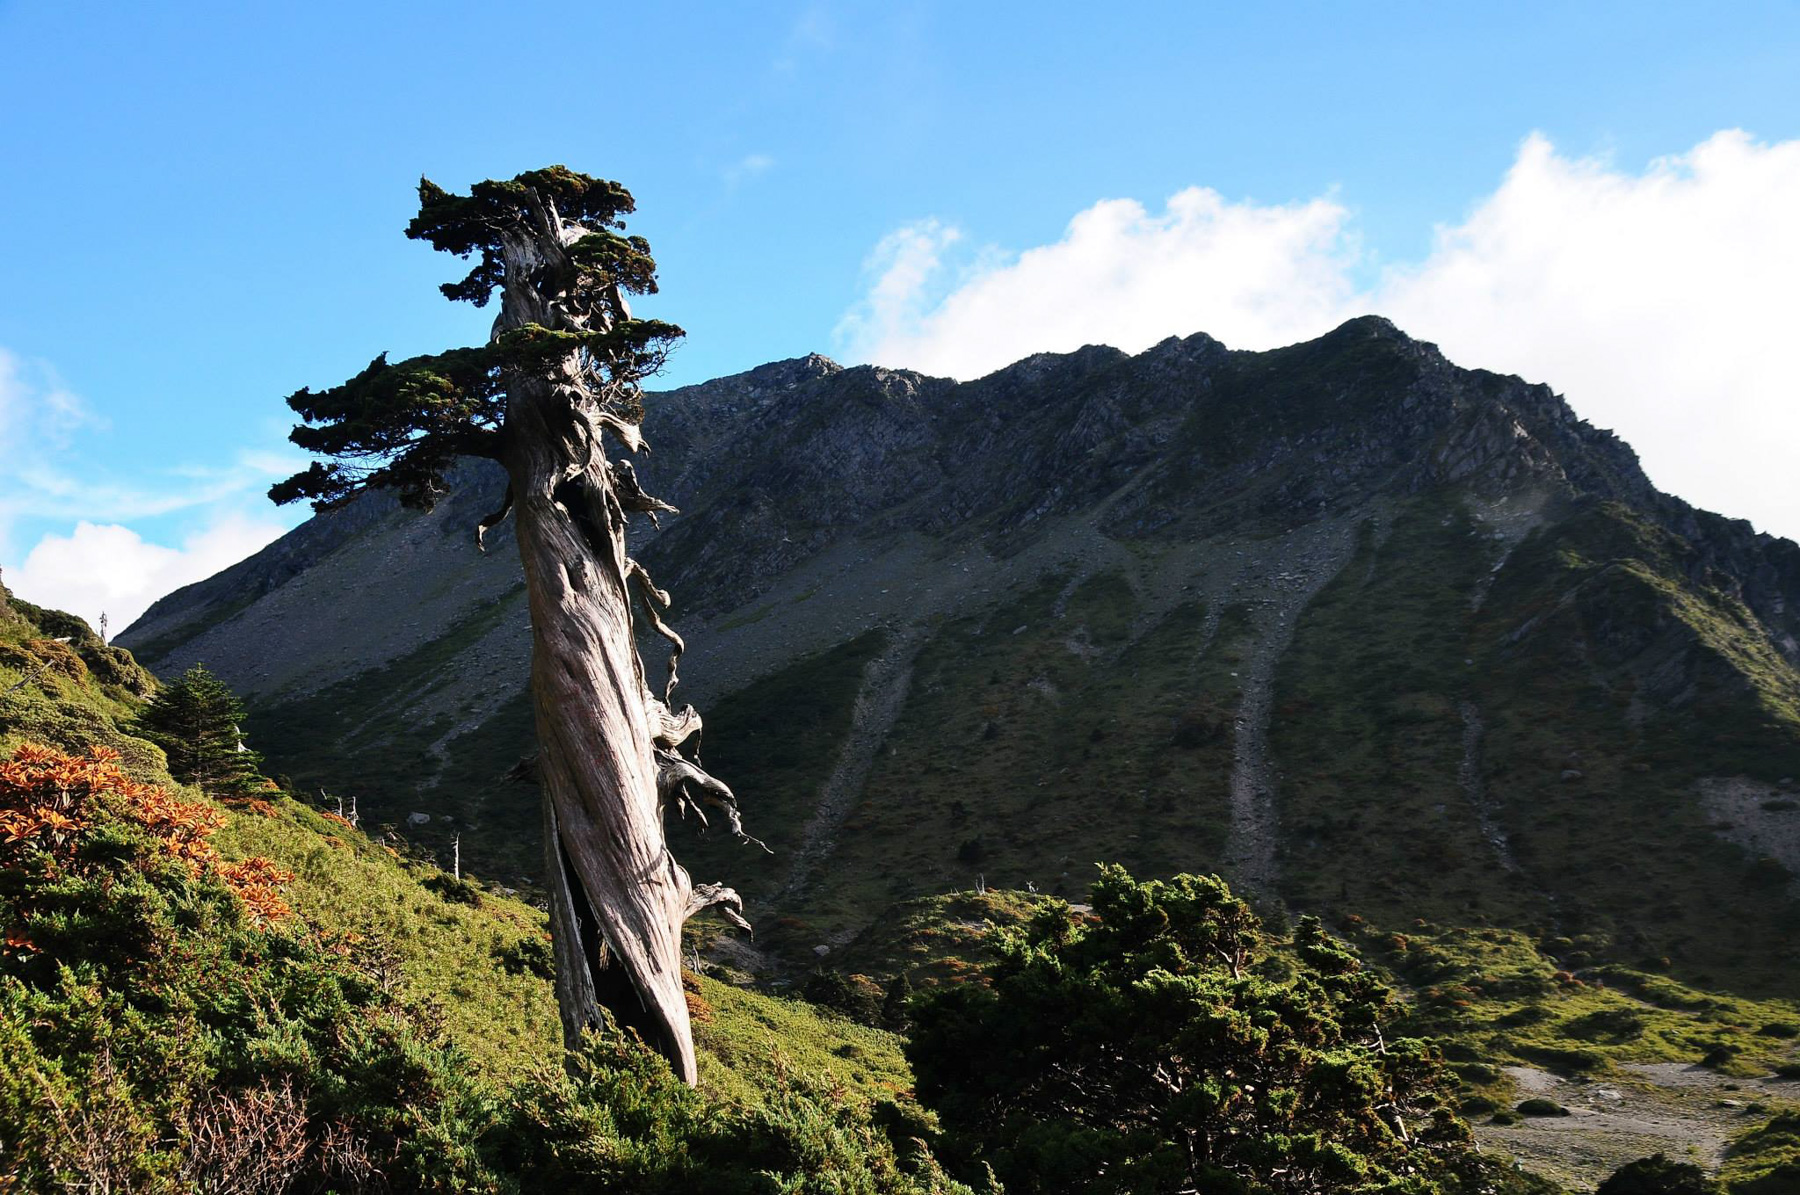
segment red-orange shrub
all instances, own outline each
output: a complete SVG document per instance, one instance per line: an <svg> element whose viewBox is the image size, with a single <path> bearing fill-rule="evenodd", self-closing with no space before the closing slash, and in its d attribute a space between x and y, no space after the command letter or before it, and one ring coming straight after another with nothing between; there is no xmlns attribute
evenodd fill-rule
<svg viewBox="0 0 1800 1195"><path fill-rule="evenodd" d="M222 812L209 805L183 800L161 787L135 781L120 768L118 752L96 745L80 756L33 744L22 744L0 767L0 867L18 866L32 853L45 852L57 868L74 867L81 842L109 813L146 831L160 854L184 862L194 876L214 874L262 921L277 919L290 913L279 888L294 876L261 857L234 863L226 863L209 840L225 820Z"/></svg>

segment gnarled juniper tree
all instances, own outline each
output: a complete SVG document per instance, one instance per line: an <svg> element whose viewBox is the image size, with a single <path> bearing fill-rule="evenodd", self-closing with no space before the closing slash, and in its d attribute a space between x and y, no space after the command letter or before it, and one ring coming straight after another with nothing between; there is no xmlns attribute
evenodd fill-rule
<svg viewBox="0 0 1800 1195"><path fill-rule="evenodd" d="M633 197L619 184L554 167L475 185L466 196L420 181L420 210L406 234L476 263L464 279L441 287L447 298L484 305L498 292L500 309L487 344L389 363L384 354L343 384L317 394L304 388L287 401L305 422L291 433L294 444L330 459L271 488L275 502L309 498L322 510L372 487L397 487L403 503L427 508L445 492L445 473L459 455L500 461L509 479L504 504L477 527L476 541L513 511L533 630L531 685L537 730L558 999L566 1038L572 1043L607 1010L663 1053L690 1084L696 1073L688 1012L680 980L680 928L691 915L714 904L742 926L736 892L718 885L695 885L667 849L664 826L665 803L698 812L698 801L717 807L742 839L734 795L682 751L702 725L694 709L670 705L683 641L661 619L670 599L625 551L626 516L674 509L643 492L628 461L609 459L607 441L640 450L641 380L659 369L681 329L665 322L632 318L625 296L656 292L655 265L645 239L621 234ZM672 645L665 684L652 692L634 640L634 598L651 626Z"/></svg>

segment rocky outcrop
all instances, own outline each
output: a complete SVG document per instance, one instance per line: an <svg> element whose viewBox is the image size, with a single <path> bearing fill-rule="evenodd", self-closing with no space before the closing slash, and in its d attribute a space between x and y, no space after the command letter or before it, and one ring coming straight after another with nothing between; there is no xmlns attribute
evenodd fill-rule
<svg viewBox="0 0 1800 1195"><path fill-rule="evenodd" d="M1255 527L1277 531L1387 495L1454 485L1488 497L1545 486L1565 500L1620 501L1688 543L1693 579L1740 594L1792 659L1800 652L1800 548L1656 492L1622 440L1581 420L1550 388L1451 364L1432 345L1410 339L1383 318L1355 319L1315 341L1262 353L1231 352L1205 334L1166 341L1134 357L1103 346L1036 356L964 385L881 367L843 368L817 354L646 397L644 485L684 511L642 547L646 561L688 612L717 614L752 602L779 577L838 543L907 533L976 538L993 553L1017 552L1047 520L1088 510L1112 497L1104 530L1116 539L1178 539ZM469 565L472 526L498 495L498 473L474 461L458 471L450 498L427 517L400 511L391 496L374 494L317 517L241 564L163 598L119 637L154 665L180 664L211 631L360 540L414 534L404 528L425 521L442 543L405 565L436 582ZM373 645L349 654L371 667L392 656Z"/></svg>

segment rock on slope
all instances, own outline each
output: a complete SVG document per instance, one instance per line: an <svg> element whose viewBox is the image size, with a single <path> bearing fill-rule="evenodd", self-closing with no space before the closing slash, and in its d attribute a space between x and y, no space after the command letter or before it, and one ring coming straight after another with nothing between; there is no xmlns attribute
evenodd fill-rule
<svg viewBox="0 0 1800 1195"><path fill-rule="evenodd" d="M688 694L709 711L708 763L736 786L773 857L675 838L678 854L756 898L777 942L843 941L893 900L982 882L1078 893L1100 858L1150 872L1221 868L1271 903L1532 926L1576 948L1756 985L1782 985L1800 944L1784 865L1735 843L1701 796L1723 777L1771 785L1800 771L1800 548L1656 492L1619 439L1584 422L1549 388L1455 365L1382 319L1366 316L1314 341L1264 353L1234 352L1200 334L1131 356L1105 347L1033 357L969 384L807 357L649 398L646 486L685 511L640 546L694 647L682 667ZM498 489L494 471L471 464L449 503L421 516L374 495L310 522L249 561L163 599L120 638L160 671L203 659L251 699L257 744L300 781L354 791L377 818L427 814L426 841L462 834L464 860L507 877L529 874L536 851L534 795L500 777L529 745L524 608L509 540L476 554L471 529Z"/></svg>

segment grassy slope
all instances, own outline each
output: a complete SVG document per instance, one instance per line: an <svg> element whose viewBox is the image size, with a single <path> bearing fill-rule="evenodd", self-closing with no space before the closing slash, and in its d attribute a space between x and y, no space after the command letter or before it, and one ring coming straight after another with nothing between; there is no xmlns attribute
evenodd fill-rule
<svg viewBox="0 0 1800 1195"><path fill-rule="evenodd" d="M1736 602L1689 579L1680 544L1609 507L1584 510L1525 541L1510 560L1478 613L1468 599L1494 551L1477 525L1452 501L1427 496L1400 509L1383 543L1368 535L1357 558L1308 610L1280 673L1271 748L1286 773L1279 800L1287 843L1283 887L1301 907L1353 910L1390 925L1421 916L1469 925L1513 925L1580 941L1567 960L1575 967L1597 954L1633 963L1666 959L1687 979L1756 991L1792 993L1800 917L1778 884L1757 886L1767 869L1712 834L1693 789L1699 776L1744 774L1772 781L1800 768L1799 680ZM1483 789L1517 869L1485 837L1473 803L1459 781L1466 700L1486 721L1478 759Z"/></svg>
<svg viewBox="0 0 1800 1195"><path fill-rule="evenodd" d="M765 840L772 854L735 841L725 834L692 832L687 827L670 826L671 849L697 879L726 881L744 896L752 917L767 914L769 900L786 880L789 863L818 800L819 790L850 730L852 713L865 665L884 647L884 633L877 630L796 662L705 709L704 757L708 770L732 786L740 798L747 831Z"/></svg>
<svg viewBox="0 0 1800 1195"><path fill-rule="evenodd" d="M283 800L272 817L238 812L216 841L231 856L264 854L297 874L287 890L297 912L325 932L357 934L387 944L408 997L437 1007L452 1038L487 1076L503 1081L560 1057L560 1030L550 980L514 963L520 944L547 934L546 915L528 904L471 886L457 887L431 864L409 860L295 801ZM876 1096L910 1089L911 1079L895 1037L821 1012L810 1005L735 988L703 977L689 977L703 1087L744 1099L775 1082L784 1071L807 1074Z"/></svg>
<svg viewBox="0 0 1800 1195"><path fill-rule="evenodd" d="M1133 641L1137 603L1123 578L1102 574L1073 587L1062 577L1050 577L987 616L947 621L919 654L907 703L859 803L846 822L826 880L796 914L828 932L862 927L890 902L989 883L1078 897L1086 888L1095 861L1121 861L1147 875L1213 866L1226 834L1232 620L1228 615L1206 651L1204 610L1185 604Z"/></svg>
<svg viewBox="0 0 1800 1195"><path fill-rule="evenodd" d="M487 719L451 740L438 756L428 749L450 729L446 721L415 724L401 716L401 706L445 683L459 652L489 630L500 608L494 606L449 629L439 638L390 664L302 699L253 710L247 730L267 757L269 771L287 776L301 789L355 789L366 823L399 822L413 809L431 810L433 823L408 830L408 837L446 858L451 834L460 831L465 866L513 885L539 877L540 816L535 788L503 779L509 767L536 748L530 696L522 688ZM797 837L845 733L863 664L882 647L881 632L871 632L824 653L799 661L708 709L705 743L708 768L740 791L750 831L765 838L781 857ZM727 879L751 899L767 894L784 876L784 863L719 835L705 836L671 828L677 853L696 875Z"/></svg>
<svg viewBox="0 0 1800 1195"><path fill-rule="evenodd" d="M292 799L277 802L274 816L237 813L215 841L228 858L265 855L296 875L286 890L291 904L308 923L328 933L357 935L386 945L406 996L438 1006L453 1040L489 1075L508 1079L533 1065L555 1059L561 1036L552 988L545 978L508 961L523 941L545 939L548 918L527 904L470 888L427 888L425 882L443 877L433 865L403 859L388 848Z"/></svg>
<svg viewBox="0 0 1800 1195"><path fill-rule="evenodd" d="M1279 671L1270 734L1270 751L1283 770L1278 806L1286 845L1281 862L1283 893L1301 908L1353 910L1394 922L1418 917L1485 917L1506 925L1543 921L1548 911L1525 882L1503 869L1458 781L1465 731L1458 703L1472 692L1476 672L1467 662L1471 595L1494 550L1473 520L1452 501L1420 501L1401 507L1381 532L1365 523L1355 557L1306 610Z"/></svg>
<svg viewBox="0 0 1800 1195"><path fill-rule="evenodd" d="M701 1086L731 1098L747 1099L756 1092L772 1090L787 1076L806 1076L826 1086L838 1085L873 1098L911 1091L912 1074L901 1052L901 1039L890 1033L856 1024L805 1002L774 997L702 978L689 1002L695 1013L695 1040L699 1054Z"/></svg>
<svg viewBox="0 0 1800 1195"><path fill-rule="evenodd" d="M1524 543L1499 580L1472 637L1486 706L1497 711L1489 723L1488 786L1502 803L1520 861L1537 882L1561 894L1557 922L1564 937L1589 936L1592 949L1627 962L1665 966L1702 985L1792 995L1800 947L1800 907L1744 852L1717 837L1694 793L1699 777L1745 775L1770 782L1800 770L1800 676L1778 656L1740 604L1690 575L1685 546L1614 508L1595 507Z"/></svg>
<svg viewBox="0 0 1800 1195"><path fill-rule="evenodd" d="M1479 611L1470 600L1500 548L1452 495L1426 495L1398 505L1386 528L1367 528L1355 558L1307 609L1279 669L1269 744L1278 773L1284 896L1299 908L1360 912L1387 925L1424 917L1450 924L1513 926L1574 941L1569 966L1601 958L1670 967L1690 981L1790 993L1800 921L1767 867L1715 836L1693 791L1700 775L1800 775L1800 682L1736 602L1690 579L1681 545L1608 507L1578 511L1520 545ZM841 835L826 879L790 915L773 944L804 946L862 930L892 902L995 884L1079 897L1094 861L1118 861L1146 876L1217 867L1226 833L1235 679L1250 632L1244 610L1225 608L1209 641L1204 609L1186 604L1146 630L1124 580L1103 574L1075 587L1051 577L987 616L944 622L919 655L906 708ZM835 724L812 756L767 785L781 795L752 818L780 849L797 830L841 731ZM1474 763L1487 819L1461 783L1467 702L1485 724ZM776 771L752 750L728 772L740 789L755 794ZM1674 672L1693 695L1639 694ZM716 720L718 752L731 750L737 728ZM1640 713L1672 702L1666 722Z"/></svg>
<svg viewBox="0 0 1800 1195"><path fill-rule="evenodd" d="M896 903L843 949L828 956L831 967L848 974L865 974L882 986L895 975L904 975L913 986L921 989L978 978L982 962L987 957L986 940L991 927L1022 924L1049 898L1014 890L988 889L984 892L957 892Z"/></svg>
<svg viewBox="0 0 1800 1195"><path fill-rule="evenodd" d="M1610 507L1576 512L1521 545L1478 612L1469 600L1499 549L1452 495L1427 495L1404 502L1306 611L1279 670L1269 744L1279 776L1284 896L1301 908L1354 910L1395 925L1420 915L1449 923L1523 926L1632 963L1667 957L1682 975L1768 992L1791 980L1797 936L1792 906L1750 859L1712 834L1692 791L1698 776L1800 774L1800 681L1736 603L1706 587L1680 543ZM1225 841L1237 671L1250 629L1243 609L1223 608L1209 640L1204 608L1185 604L1148 627L1124 578L1103 574L1076 586L1051 577L987 615L943 622L918 656L906 708L841 836L826 879L766 932L769 945L803 952L869 925L891 902L994 883L1078 897L1095 861L1118 861L1146 876L1216 867ZM536 872L536 797L498 775L529 744L530 712L522 694L438 760L424 750L445 728L405 725L391 701L435 684L458 648L486 630L480 616L383 672L255 717L250 728L273 761L304 784L355 775L368 821L401 815L426 774L442 785L426 798L462 832L465 864L509 881ZM776 854L674 830L678 853L701 878L728 880L765 914L843 741L863 667L883 644L879 631L793 665L708 710L707 763L743 796L749 826ZM1465 701L1486 721L1478 763L1492 822L1506 833L1512 861L1494 847L1461 783ZM1671 669L1698 694L1664 725L1637 712L1669 704L1671 693L1633 699ZM450 828L441 816L419 834L442 856Z"/></svg>
<svg viewBox="0 0 1800 1195"><path fill-rule="evenodd" d="M33 741L73 751L100 744L120 752L125 766L139 780L167 782L166 763L161 749L131 733L128 722L142 696L152 690L154 682L125 650L108 647L79 619L21 602L0 586L0 754L7 754L22 741ZM67 645L55 642L59 636L71 640Z"/></svg>
<svg viewBox="0 0 1800 1195"><path fill-rule="evenodd" d="M464 864L482 874L514 883L539 874L540 815L534 790L505 781L504 773L534 747L530 702L522 687L491 718L451 741L442 756L430 749L454 727L449 715L422 722L404 716L406 708L450 681L460 663L458 655L491 630L508 607L496 602L445 630L438 638L382 667L294 701L251 709L246 730L265 756L270 773L287 777L302 791L354 789L365 824L401 823L412 810L430 809L434 821L410 836L447 859L451 834L461 832ZM523 685L523 676L496 678L496 686Z"/></svg>
<svg viewBox="0 0 1800 1195"><path fill-rule="evenodd" d="M1278 776L1284 896L1300 907L1520 926L1601 942L1627 962L1667 957L1686 975L1771 990L1798 961L1794 910L1770 875L1710 831L1691 789L1698 775L1800 775L1800 681L1740 606L1711 589L1682 544L1613 508L1578 512L1520 547L1479 612L1468 601L1498 548L1451 496L1412 497L1306 611L1280 670L1269 744ZM1249 630L1240 609L1217 610L1217 634L1207 641L1208 610L1190 603L1148 627L1124 578L1103 574L1070 591L1053 577L987 615L944 621L918 656L910 700L843 831L827 879L788 914L805 946L861 929L892 901L993 883L1078 895L1095 861L1118 860L1144 875L1216 867L1225 841L1236 667ZM309 790L321 783L357 789L370 823L426 808L436 816L415 835L442 858L459 830L468 867L511 884L538 872L536 797L499 777L530 744L530 710L523 694L434 756L448 723L408 724L398 706L436 687L494 615L484 611L385 670L253 717L249 730L272 764ZM677 852L701 878L730 881L766 912L845 735L862 666L882 645L875 633L798 663L708 710L708 764L742 794L749 828L775 848L775 856L674 831ZM1480 777L1518 867L1497 853L1460 783L1466 701L1485 719ZM1658 664L1689 671L1698 696L1665 725L1638 717L1678 695L1637 700ZM1352 364L1389 388L1390 354L1355 341ZM1306 369L1278 407L1309 427ZM1270 431L1225 421L1212 448L1230 458L1235 440ZM1223 404L1247 421L1262 407Z"/></svg>
<svg viewBox="0 0 1800 1195"><path fill-rule="evenodd" d="M1722 1175L1728 1182L1731 1195L1790 1195L1800 1188L1800 1107L1790 1107L1780 1111L1766 1122L1739 1135L1732 1143Z"/></svg>
<svg viewBox="0 0 1800 1195"><path fill-rule="evenodd" d="M1493 1067L1508 1064L1534 1065L1572 1074L1600 1073L1623 1062L1705 1063L1729 1075L1766 1076L1794 1063L1800 1031L1800 1005L1792 1000L1758 1000L1690 987L1670 977L1620 966L1604 966L1573 973L1563 970L1529 935L1513 929L1413 926L1399 934L1369 924L1349 929L1368 957L1401 980L1413 997L1412 1027L1452 1043L1452 1057ZM1464 1072L1481 1086L1495 1081L1492 1075L1470 1067Z"/></svg>
<svg viewBox="0 0 1800 1195"><path fill-rule="evenodd" d="M484 1076L499 1083L559 1058L560 1034L551 982L529 967L530 945L547 933L547 918L538 908L471 883L457 884L431 863L408 857L288 796L232 810L213 842L228 859L264 855L296 875L284 892L306 923L328 936L355 935L391 960L395 983L411 1001L436 1009L451 1037ZM911 1079L896 1037L821 1012L810 1005L737 989L704 977L691 977L703 1085L730 1097L745 1098L776 1085L784 1074L806 1074L873 1097L910 1089ZM30 646L60 663L60 672L0 651L0 692L28 674L34 679L0 699L0 755L23 741L38 741L76 752L96 743L120 748L137 778L180 790L187 800L205 799L169 778L160 750L125 731L138 702L132 690L99 679L115 674L135 684L129 652L96 657L100 671L84 668L77 657L46 648L40 618L50 616L59 635L77 628L23 603L9 604L0 590L0 647Z"/></svg>

